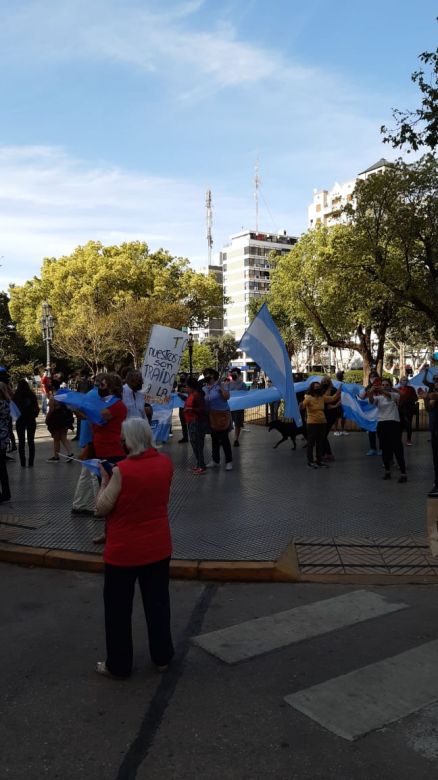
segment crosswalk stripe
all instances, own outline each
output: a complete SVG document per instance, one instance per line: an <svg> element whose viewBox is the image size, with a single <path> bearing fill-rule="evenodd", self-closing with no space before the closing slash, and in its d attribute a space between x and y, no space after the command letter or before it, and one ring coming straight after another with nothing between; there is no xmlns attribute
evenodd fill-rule
<svg viewBox="0 0 438 780"><path fill-rule="evenodd" d="M232 664L295 643L373 618L406 608L405 603L392 603L375 593L365 590L357 590L335 597L295 608L266 617L259 618L195 637L193 641L199 646L227 663Z"/></svg>
<svg viewBox="0 0 438 780"><path fill-rule="evenodd" d="M285 697L286 702L335 734L351 741L387 724L398 720L438 700L438 677L436 673L438 662L438 639L397 655Z"/></svg>

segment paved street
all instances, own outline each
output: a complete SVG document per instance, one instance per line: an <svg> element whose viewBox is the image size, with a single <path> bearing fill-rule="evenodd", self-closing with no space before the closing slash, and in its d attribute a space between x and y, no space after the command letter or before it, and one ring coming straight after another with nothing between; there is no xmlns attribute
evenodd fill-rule
<svg viewBox="0 0 438 780"><path fill-rule="evenodd" d="M424 546L426 494L432 482L431 452L427 433L414 434L414 447L406 449L409 478L407 485L397 485L397 470L391 482L382 482L380 458L364 456L368 446L367 434L355 433L347 437L331 438L336 460L327 470L308 471L301 438L293 452L290 441L273 450L280 434L250 423L241 437L241 447L233 450L234 470L215 469L200 478L191 474L192 454L189 445L178 444L179 430L176 423L173 438L162 450L170 455L175 465L170 511L175 559L234 560L276 560L293 538L298 545L337 538L341 546L351 540L375 539L378 546L387 537L398 539L403 546L415 546L422 537ZM2 507L2 514L10 515L8 526L0 521L0 541L57 549L97 552L91 540L103 526L87 516L70 516L71 502L80 467L77 463L48 464L45 459L51 454L51 443L41 420L35 469L21 469L18 462L8 465L13 499ZM405 564L405 555L398 560L373 553L371 557L355 556L339 560L339 547L326 556L324 549L301 550L303 567L318 562L348 571L366 562L382 572ZM420 564L426 574L431 574L431 562L426 560L424 549L407 558L407 564Z"/></svg>
<svg viewBox="0 0 438 780"><path fill-rule="evenodd" d="M436 681L438 628L437 590L435 586L400 586L365 588L301 584L222 584L172 581L173 622L177 653L171 672L160 676L151 667L144 653L145 629L139 599L134 613L135 671L130 681L114 682L93 673L94 662L104 656L103 616L100 575L30 568L1 564L2 590L0 617L3 629L0 654L3 673L0 746L2 758L0 776L12 780L40 778L80 780L190 780L194 778L244 780L353 780L430 780L438 770L438 694ZM339 736L340 725L352 733Z"/></svg>

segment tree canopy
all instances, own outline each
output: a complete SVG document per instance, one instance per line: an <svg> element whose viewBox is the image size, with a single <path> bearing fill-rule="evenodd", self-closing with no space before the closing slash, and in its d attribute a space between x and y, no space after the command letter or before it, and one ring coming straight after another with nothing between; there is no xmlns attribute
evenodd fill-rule
<svg viewBox="0 0 438 780"><path fill-rule="evenodd" d="M222 290L213 277L197 272L190 268L188 260L174 257L164 250L150 253L147 244L140 242L123 243L119 246L103 246L100 242L91 242L79 247L71 255L58 258L46 258L43 262L40 275L20 286L12 286L10 290L10 309L18 330L30 346L41 342L40 330L41 306L46 299L51 305L55 319L54 346L59 352L81 360L94 369L106 363L112 363L128 355L137 366L147 342L148 329L155 323L178 328L204 326L210 319L222 313Z"/></svg>
<svg viewBox="0 0 438 780"><path fill-rule="evenodd" d="M382 364L385 338L389 327L398 320L398 307L391 293L377 280L372 280L363 270L351 250L353 227L349 225L337 225L330 228L324 226L310 230L304 234L288 255L280 258L273 273L269 300L272 304L272 310L282 311L282 318L289 318L291 334L295 330L300 333L307 329L317 341L325 343L329 346L357 351L363 359L365 371L369 370L372 363ZM377 337L377 344L373 345L373 337Z"/></svg>
<svg viewBox="0 0 438 780"><path fill-rule="evenodd" d="M350 252L355 256L358 273L365 274L369 281L383 285L388 295L394 298L407 315L410 310L425 316L426 329L432 327L438 340L438 161L431 155L427 155L409 166L400 160L382 172L358 181L355 190L355 209L349 209L351 224Z"/></svg>
<svg viewBox="0 0 438 780"><path fill-rule="evenodd" d="M433 52L424 52L418 56L423 65L429 68L430 72L426 73L423 67L411 74L411 80L419 87L421 99L420 107L414 110L405 110L393 109L393 116L396 126L392 131L385 126L381 126L381 131L384 135L384 142L389 143L396 148L401 148L405 147L408 153L412 150L416 151L422 147L426 147L433 151L438 147L438 49Z"/></svg>

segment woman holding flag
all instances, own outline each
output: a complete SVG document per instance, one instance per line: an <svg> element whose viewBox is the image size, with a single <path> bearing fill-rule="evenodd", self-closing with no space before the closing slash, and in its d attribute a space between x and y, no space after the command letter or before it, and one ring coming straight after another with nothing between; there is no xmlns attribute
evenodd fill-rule
<svg viewBox="0 0 438 780"><path fill-rule="evenodd" d="M325 412L326 405L330 406L338 403L341 397L341 391L340 387L332 396L328 393L324 393L324 389L319 381L313 381L310 385L308 392L300 405L300 409L306 411L307 417L307 462L308 468L318 468L327 464L323 463L323 449L326 436L326 430L327 422ZM316 461L313 460L313 456L314 448L316 451Z"/></svg>
<svg viewBox="0 0 438 780"><path fill-rule="evenodd" d="M406 483L407 479L402 440L402 429L399 411L399 393L393 390L390 380L383 377L380 386L373 385L368 392L368 398L370 403L377 406L378 416L377 432L382 450L382 457L385 471L383 479L388 481L391 477L391 465L394 455L400 470L399 483Z"/></svg>

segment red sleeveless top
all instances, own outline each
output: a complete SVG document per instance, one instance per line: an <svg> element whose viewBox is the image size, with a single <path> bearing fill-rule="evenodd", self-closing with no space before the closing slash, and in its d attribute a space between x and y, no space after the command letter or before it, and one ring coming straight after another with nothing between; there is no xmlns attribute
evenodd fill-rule
<svg viewBox="0 0 438 780"><path fill-rule="evenodd" d="M122 476L122 487L115 506L107 517L104 561L111 565L128 567L144 565L170 557L172 551L170 531L168 519L168 505L171 482L173 474L173 465L170 458L150 448L141 455L127 458L117 464Z"/></svg>

